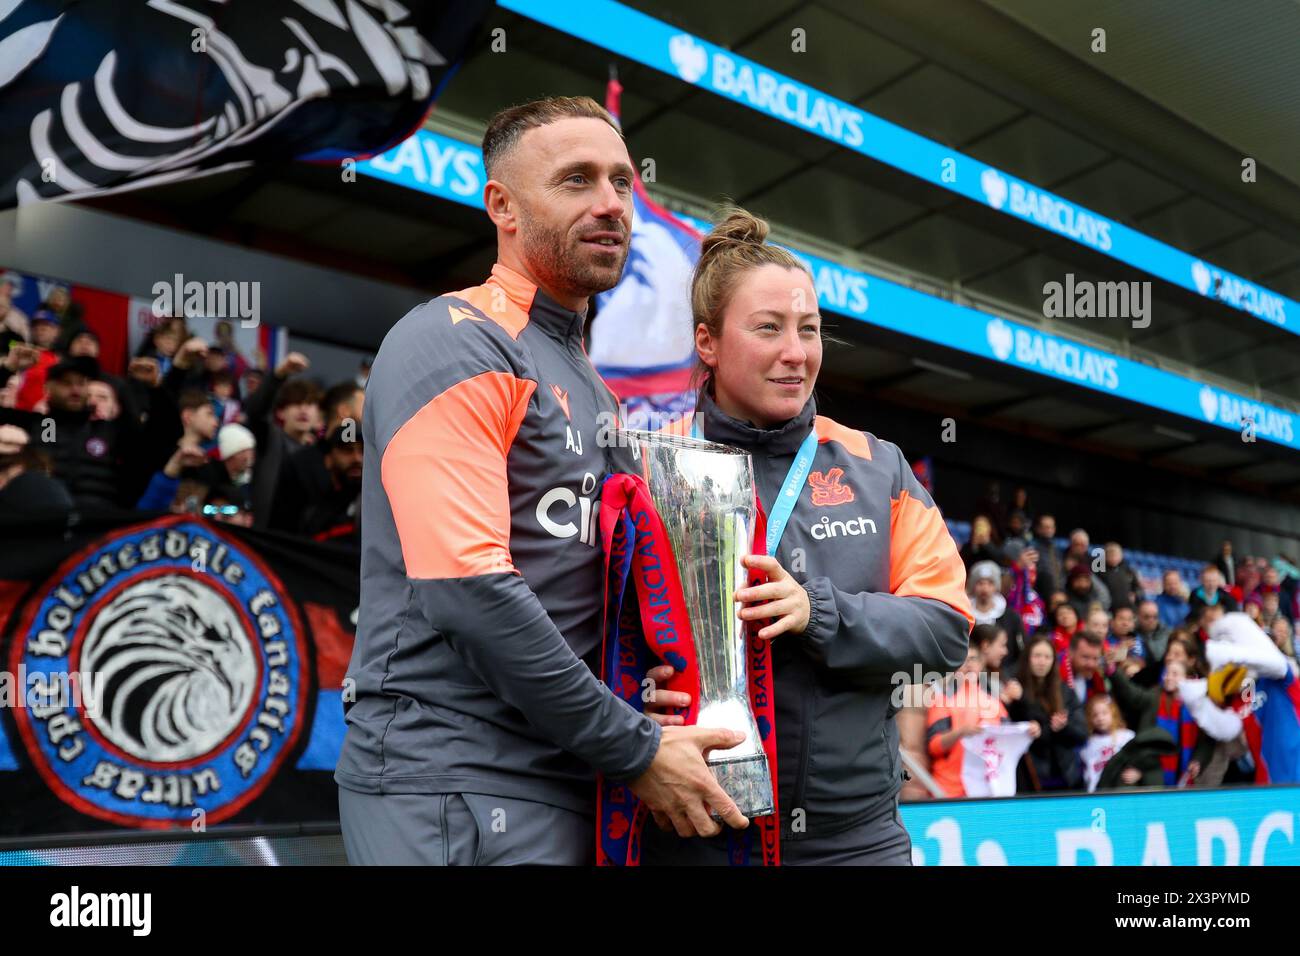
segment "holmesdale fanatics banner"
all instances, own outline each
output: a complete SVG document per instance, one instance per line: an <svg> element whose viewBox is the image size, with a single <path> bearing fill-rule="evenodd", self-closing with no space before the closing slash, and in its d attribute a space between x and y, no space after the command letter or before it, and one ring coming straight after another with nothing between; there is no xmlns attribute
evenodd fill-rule
<svg viewBox="0 0 1300 956"><path fill-rule="evenodd" d="M337 820L337 790L332 777L343 735L342 683L351 652L358 599L358 555L353 548L220 524L187 515L150 516L126 513L89 519L13 522L0 525L0 742L0 838L124 828L194 828L222 823L267 824Z"/></svg>

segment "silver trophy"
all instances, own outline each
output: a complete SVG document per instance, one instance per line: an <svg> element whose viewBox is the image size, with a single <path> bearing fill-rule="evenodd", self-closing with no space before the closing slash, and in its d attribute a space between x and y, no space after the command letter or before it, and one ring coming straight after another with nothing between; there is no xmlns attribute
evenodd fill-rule
<svg viewBox="0 0 1300 956"><path fill-rule="evenodd" d="M698 726L736 730L745 734L744 742L728 750L713 750L706 759L717 780L747 818L774 813L771 776L749 700L748 658L744 623L737 614L742 606L734 601L734 592L747 584L748 573L741 560L752 552L755 523L755 487L751 456L741 449L708 441L647 431L623 430L624 441L639 448L641 472L668 537L679 574L699 667Z"/></svg>

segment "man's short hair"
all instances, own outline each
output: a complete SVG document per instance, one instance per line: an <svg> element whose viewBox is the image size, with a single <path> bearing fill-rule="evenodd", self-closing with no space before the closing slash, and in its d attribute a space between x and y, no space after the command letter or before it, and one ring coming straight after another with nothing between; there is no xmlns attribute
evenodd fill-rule
<svg viewBox="0 0 1300 956"><path fill-rule="evenodd" d="M299 378L288 380L279 390L274 405L274 410L278 411L291 405L302 404L319 404L322 393L320 388L311 379Z"/></svg>
<svg viewBox="0 0 1300 956"><path fill-rule="evenodd" d="M320 404L323 413L328 417L340 406L353 400L357 393L365 391L354 381L347 381L332 386L324 392Z"/></svg>
<svg viewBox="0 0 1300 956"><path fill-rule="evenodd" d="M1072 635L1070 642L1070 650L1076 650L1080 643L1086 643L1096 648L1101 648L1104 642L1102 638L1090 633L1086 631L1080 631Z"/></svg>
<svg viewBox="0 0 1300 956"><path fill-rule="evenodd" d="M180 393L178 400L179 411L183 412L195 410L210 403L210 400L205 393L197 389L186 389Z"/></svg>
<svg viewBox="0 0 1300 956"><path fill-rule="evenodd" d="M498 112L491 118L483 138L482 151L485 171L488 179L495 179L501 163L509 154L525 132L566 118L592 118L605 121L622 137L621 131L610 113L589 96L573 97L549 97L509 107Z"/></svg>

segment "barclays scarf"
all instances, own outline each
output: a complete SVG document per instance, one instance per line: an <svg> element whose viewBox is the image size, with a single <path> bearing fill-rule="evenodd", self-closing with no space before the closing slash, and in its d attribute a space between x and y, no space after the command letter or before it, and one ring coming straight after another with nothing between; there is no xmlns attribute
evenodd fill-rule
<svg viewBox="0 0 1300 956"><path fill-rule="evenodd" d="M600 528L605 557L606 601L600 676L609 689L635 709L643 713L642 682L648 669L660 663L670 664L675 672L664 689L690 693L691 705L683 714L687 726L694 724L698 716L699 684L695 647L671 545L644 481L636 475L610 474L601 488ZM597 865L639 865L641 837L649 812L627 785L599 776L597 802ZM758 629L751 627L748 645L750 701L769 765L775 797L777 785L776 746L770 644L751 635ZM724 827L732 865L779 865L779 812L754 819L743 832ZM756 499L755 554L764 552L765 533L763 511Z"/></svg>

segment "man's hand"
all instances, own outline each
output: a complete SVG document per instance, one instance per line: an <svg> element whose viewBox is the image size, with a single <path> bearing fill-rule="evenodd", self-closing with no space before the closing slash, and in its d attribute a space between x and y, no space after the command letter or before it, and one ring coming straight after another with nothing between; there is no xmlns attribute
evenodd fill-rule
<svg viewBox="0 0 1300 956"><path fill-rule="evenodd" d="M274 374L277 378L284 379L303 372L310 366L310 362L305 355L299 352L291 352L275 367Z"/></svg>
<svg viewBox="0 0 1300 956"><path fill-rule="evenodd" d="M173 479L178 478L185 469L200 467L206 463L207 457L200 446L182 439L178 444L178 448L169 459L163 469L164 474Z"/></svg>
<svg viewBox="0 0 1300 956"><path fill-rule="evenodd" d="M173 363L181 369L187 370L193 367L196 359L200 360L207 355L208 347L206 342L202 337L194 336L182 344L174 356Z"/></svg>
<svg viewBox="0 0 1300 956"><path fill-rule="evenodd" d="M35 365L38 359L39 350L32 346L19 342L15 342L6 356L4 362L5 367L12 373L19 373Z"/></svg>
<svg viewBox="0 0 1300 956"><path fill-rule="evenodd" d="M631 789L648 807L662 827L666 817L680 837L713 836L722 830L708 815L711 807L727 825L740 829L747 827L749 822L719 784L703 758L713 749L729 749L745 741L742 733L725 729L669 726L663 728L659 748L648 770L630 784Z"/></svg>
<svg viewBox="0 0 1300 956"><path fill-rule="evenodd" d="M29 442L30 436L24 429L16 425L8 424L0 424L0 454L15 454L21 451Z"/></svg>
<svg viewBox="0 0 1300 956"><path fill-rule="evenodd" d="M970 725L951 729L940 736L939 745L942 752L946 754L954 747L957 742L963 739L980 733L982 727L977 723Z"/></svg>
<svg viewBox="0 0 1300 956"><path fill-rule="evenodd" d="M776 618L773 622L760 630L756 637L768 641L782 633L800 634L806 629L810 618L810 606L807 590L789 575L774 557L751 555L742 560L747 568L765 572L769 580L764 584L735 591L735 601L750 604L739 612L740 619L746 621Z"/></svg>
<svg viewBox="0 0 1300 956"><path fill-rule="evenodd" d="M140 382L150 388L157 387L161 378L161 366L157 359L150 357L137 357L132 359L128 366L127 373L130 379Z"/></svg>
<svg viewBox="0 0 1300 956"><path fill-rule="evenodd" d="M645 714L662 726L684 726L684 716L667 713L669 709L690 707L691 697L688 693L662 689L661 685L665 684L675 672L671 665L659 665L647 671L646 676L651 682L648 699L645 699Z"/></svg>
<svg viewBox="0 0 1300 956"><path fill-rule="evenodd" d="M1135 767L1129 767L1120 772L1120 781L1126 785L1134 785L1140 782L1141 778L1141 771Z"/></svg>

